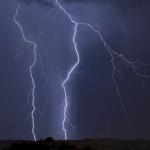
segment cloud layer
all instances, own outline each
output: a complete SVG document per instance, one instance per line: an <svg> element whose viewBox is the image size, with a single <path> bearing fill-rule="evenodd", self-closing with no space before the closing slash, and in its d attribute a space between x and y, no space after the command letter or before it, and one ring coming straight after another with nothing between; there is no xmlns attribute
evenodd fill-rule
<svg viewBox="0 0 150 150"><path fill-rule="evenodd" d="M49 7L53 7L53 2L49 0L19 0L19 2L22 2L26 4L26 5L30 5L36 3L40 5L40 6Z"/></svg>

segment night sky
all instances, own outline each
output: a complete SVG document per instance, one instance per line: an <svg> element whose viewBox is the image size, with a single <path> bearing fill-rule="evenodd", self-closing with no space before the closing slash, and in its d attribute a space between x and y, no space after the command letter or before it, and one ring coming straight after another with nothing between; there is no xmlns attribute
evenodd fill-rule
<svg viewBox="0 0 150 150"><path fill-rule="evenodd" d="M102 42L95 32L84 26L80 26L78 32L76 39L80 55L80 63L66 86L69 98L68 119L66 125L68 132L69 139L98 138L103 138L107 137L106 130L107 123L109 120L110 138L150 139L150 79L140 78L134 74L133 70L119 59L115 59L115 64L120 73L116 74L115 76L122 99L121 101L117 94L112 78L112 70L111 57L105 49ZM72 42L73 30L73 25L65 14L56 6L55 1L41 0L21 0L19 12L17 19L23 27L27 39L34 41L38 47L37 62L33 72L36 85L35 95L36 103L35 124L36 128L35 132L38 139L45 138L49 136L59 139L63 139L62 122L63 118L64 98L64 93L61 86L62 82L66 77L68 71L75 62L76 56ZM13 19L17 6L17 1L13 0L0 0L0 19L0 91L0 139L33 139L31 131L32 126L30 113L32 109L30 92L31 88L31 81L28 68L33 60L33 47L24 42L20 31L14 22ZM113 50L124 55L129 60L133 62L138 72L150 76L150 46L150 0L61 0L62 4L75 20L89 23L100 31ZM127 112L124 111L123 104Z"/></svg>

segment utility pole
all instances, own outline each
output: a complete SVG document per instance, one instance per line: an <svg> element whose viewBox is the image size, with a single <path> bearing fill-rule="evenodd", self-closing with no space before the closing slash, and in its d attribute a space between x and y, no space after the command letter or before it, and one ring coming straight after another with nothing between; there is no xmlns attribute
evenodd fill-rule
<svg viewBox="0 0 150 150"><path fill-rule="evenodd" d="M106 120L105 127L105 136L108 138L110 138L110 120Z"/></svg>

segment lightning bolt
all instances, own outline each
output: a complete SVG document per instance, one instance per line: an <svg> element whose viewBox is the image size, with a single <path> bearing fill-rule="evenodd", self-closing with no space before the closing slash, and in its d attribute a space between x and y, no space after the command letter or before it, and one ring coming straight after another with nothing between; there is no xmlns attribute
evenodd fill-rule
<svg viewBox="0 0 150 150"><path fill-rule="evenodd" d="M75 51L77 56L77 60L76 62L69 71L65 80L63 81L62 86L62 87L64 91L65 98L64 102L65 100L64 113L63 125L62 124L64 133L65 140L69 139L68 138L67 133L67 129L65 128L65 124L67 119L67 115L68 101L66 86L66 84L67 84L69 80L71 75L74 71L80 62L80 59L78 50L76 41L76 37L78 26L79 25L78 22L74 21L72 17L61 5L58 1L59 0L56 0L56 3L61 10L68 16L70 20L74 25L74 33L72 39L74 46Z"/></svg>
<svg viewBox="0 0 150 150"><path fill-rule="evenodd" d="M33 56L34 56L32 64L29 67L29 71L31 79L32 87L31 91L32 101L32 109L31 113L32 125L32 134L35 141L37 140L35 133L35 120L34 115L36 110L35 101L35 90L36 86L33 75L33 70L36 64L37 60L37 47L36 43L32 41L27 39L26 37L22 26L19 22L18 20L17 22L17 18L20 6L18 1L18 3L17 7L14 17L14 21L15 23L18 27L19 28L23 38L24 42L29 44L33 46Z"/></svg>
<svg viewBox="0 0 150 150"><path fill-rule="evenodd" d="M134 62L133 62L129 60L123 55L119 53L118 53L110 47L108 43L105 40L103 36L95 27L90 24L82 22L79 22L75 21L71 15L72 14L69 14L67 10L64 8L59 0L55 0L56 4L61 11L65 14L74 25L74 31L72 39L72 41L74 45L74 49L76 53L77 57L77 61L75 63L69 71L66 78L65 79L62 84L62 89L63 87L65 97L64 102L65 102L64 111L64 118L62 124L63 131L64 133L64 137L66 141L68 139L68 135L67 131L66 124L68 117L67 115L68 111L68 98L67 94L66 85L69 81L72 74L75 70L79 64L80 62L80 58L78 49L76 41L76 38L79 26L81 25L86 26L98 35L103 44L105 49L111 57L110 63L111 62L113 68L112 77L113 83L115 87L116 91L121 103L122 109L123 109L126 116L128 117L128 113L124 104L122 100L121 94L120 93L117 82L115 79L115 74L118 73L120 74L120 72L115 65L115 60L118 59L125 63L127 67L131 68L134 74L139 77L142 78L149 78L149 76L145 74L140 73L136 70L136 66L135 66Z"/></svg>

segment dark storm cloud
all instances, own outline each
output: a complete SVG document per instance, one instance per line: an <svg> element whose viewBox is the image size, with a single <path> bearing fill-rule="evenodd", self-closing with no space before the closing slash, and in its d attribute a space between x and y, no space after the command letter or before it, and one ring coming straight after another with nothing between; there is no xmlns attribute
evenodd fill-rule
<svg viewBox="0 0 150 150"><path fill-rule="evenodd" d="M99 1L97 0L63 0L63 1L68 3L77 2L83 3L94 2Z"/></svg>
<svg viewBox="0 0 150 150"><path fill-rule="evenodd" d="M27 5L30 5L36 3L40 5L41 6L48 7L49 8L53 7L53 2L48 0L20 0L18 1L23 2Z"/></svg>
<svg viewBox="0 0 150 150"><path fill-rule="evenodd" d="M134 1L126 0L119 0L121 1L115 0L62 0L65 2L70 3L74 2L85 3L96 3L94 2L99 3L110 3L108 2L115 3L120 3L129 4L132 3L130 4L134 3L136 4L137 3L145 3L146 1L146 3L150 1L148 0L138 0Z"/></svg>
<svg viewBox="0 0 150 150"><path fill-rule="evenodd" d="M118 0L120 1L116 0L64 0L62 1L69 4L72 3L80 3L85 4L92 3L98 5L112 4L113 6L121 12L123 12L123 13L133 9L137 7L140 7L144 5L150 5L150 1L148 0L138 0L134 1L134 0L133 1L129 0Z"/></svg>

